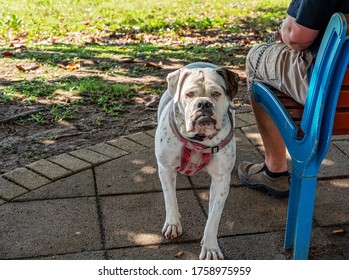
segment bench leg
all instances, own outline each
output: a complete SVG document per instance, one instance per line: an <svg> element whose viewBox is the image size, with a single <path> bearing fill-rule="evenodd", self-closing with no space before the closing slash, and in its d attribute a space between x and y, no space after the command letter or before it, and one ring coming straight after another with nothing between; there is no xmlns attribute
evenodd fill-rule
<svg viewBox="0 0 349 280"><path fill-rule="evenodd" d="M290 193L289 198L286 225L285 243L284 245L286 250L294 248L293 255L293 259L307 259L309 250L311 232L312 228L312 222L315 198L317 179L316 177L307 178L303 178L297 171L293 170L291 177Z"/></svg>

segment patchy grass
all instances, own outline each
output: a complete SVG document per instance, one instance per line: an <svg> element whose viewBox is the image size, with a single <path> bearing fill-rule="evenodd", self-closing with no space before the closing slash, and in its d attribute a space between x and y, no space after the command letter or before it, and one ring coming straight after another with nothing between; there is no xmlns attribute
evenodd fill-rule
<svg viewBox="0 0 349 280"><path fill-rule="evenodd" d="M0 6L5 8L0 14L0 35L4 41L25 33L27 42L42 40L55 36L59 37L84 35L95 36L112 32L136 32L140 33L147 32L155 32L160 35L167 34L181 34L187 30L205 30L214 28L234 32L238 31L240 26L247 22L263 26L272 24L285 14L285 9L289 1L285 0L246 0L242 1L222 0L211 1L197 0L180 1L160 0L130 0L126 1L116 0L106 0L102 1L90 0L26 0L8 1L0 0Z"/></svg>

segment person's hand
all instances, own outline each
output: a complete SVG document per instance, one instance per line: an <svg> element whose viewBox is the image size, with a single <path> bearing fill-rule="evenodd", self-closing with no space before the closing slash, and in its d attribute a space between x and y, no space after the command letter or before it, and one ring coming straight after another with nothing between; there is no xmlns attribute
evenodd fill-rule
<svg viewBox="0 0 349 280"><path fill-rule="evenodd" d="M282 25L280 33L282 41L290 48L294 50L299 50L297 51L303 50L309 47L315 40L319 33L319 30L314 30L301 25L296 22L295 18L291 17L292 16L287 16L284 21Z"/></svg>

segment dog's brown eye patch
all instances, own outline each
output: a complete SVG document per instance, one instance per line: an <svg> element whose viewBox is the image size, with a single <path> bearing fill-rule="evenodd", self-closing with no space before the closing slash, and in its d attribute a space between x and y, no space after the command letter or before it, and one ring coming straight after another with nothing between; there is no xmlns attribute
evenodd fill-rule
<svg viewBox="0 0 349 280"><path fill-rule="evenodd" d="M211 97L217 98L221 96L222 94L220 92L216 91L211 94L213 96Z"/></svg>
<svg viewBox="0 0 349 280"><path fill-rule="evenodd" d="M195 96L194 92L186 92L185 95L187 98L193 98Z"/></svg>

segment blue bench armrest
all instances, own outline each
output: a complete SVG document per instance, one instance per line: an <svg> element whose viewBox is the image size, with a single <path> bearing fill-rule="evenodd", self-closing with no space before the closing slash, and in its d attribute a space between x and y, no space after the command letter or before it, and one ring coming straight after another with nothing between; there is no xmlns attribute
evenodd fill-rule
<svg viewBox="0 0 349 280"><path fill-rule="evenodd" d="M296 125L286 110L273 91L266 85L262 83L255 82L253 89L253 95L254 100L262 105L266 110L272 118L279 130L284 139L285 143L289 139L295 139L298 133L298 129Z"/></svg>

